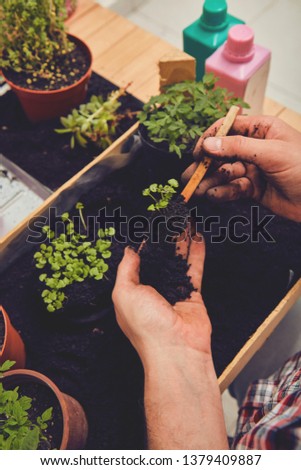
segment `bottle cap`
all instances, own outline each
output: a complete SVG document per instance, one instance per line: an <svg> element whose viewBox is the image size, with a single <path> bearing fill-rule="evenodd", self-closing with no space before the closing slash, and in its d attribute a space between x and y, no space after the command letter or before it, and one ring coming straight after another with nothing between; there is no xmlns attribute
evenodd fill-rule
<svg viewBox="0 0 301 470"><path fill-rule="evenodd" d="M227 12L227 5L226 0L205 0L203 8L203 13L200 20L204 28L211 30L217 30L222 29L226 27L228 23Z"/></svg>
<svg viewBox="0 0 301 470"><path fill-rule="evenodd" d="M254 39L254 33L252 29L246 25L237 25L232 27L229 31L227 40L224 46L223 53L225 57L229 60L233 62L246 62L250 61L253 57L255 52Z"/></svg>

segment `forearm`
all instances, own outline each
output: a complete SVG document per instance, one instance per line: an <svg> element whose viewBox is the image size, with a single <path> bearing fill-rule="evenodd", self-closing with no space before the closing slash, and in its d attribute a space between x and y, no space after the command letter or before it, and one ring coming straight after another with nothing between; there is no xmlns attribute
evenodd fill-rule
<svg viewBox="0 0 301 470"><path fill-rule="evenodd" d="M164 355L157 361L152 361L144 366L145 372L145 408L148 438L148 448L153 449L228 449L228 444L222 407L221 397L211 357L190 351L187 355L182 355L180 360L169 354L164 360Z"/></svg>

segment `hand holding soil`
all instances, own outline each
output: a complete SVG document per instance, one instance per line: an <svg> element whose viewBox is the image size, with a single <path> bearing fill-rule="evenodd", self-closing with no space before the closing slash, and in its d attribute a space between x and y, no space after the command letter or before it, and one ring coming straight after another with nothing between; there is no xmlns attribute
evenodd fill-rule
<svg viewBox="0 0 301 470"><path fill-rule="evenodd" d="M119 265L115 287L113 293L113 298L118 324L129 339L141 357L144 366L148 366L150 362L163 361L164 357L171 358L175 361L183 359L183 351L188 353L206 355L211 358L210 338L211 334L211 324L202 297L200 293L205 255L205 246L204 241L190 241L187 236L187 240L178 243L178 252L186 259L189 266L188 276L191 276L191 281L196 290L192 292L191 297L172 306L152 287L140 284L139 272L140 264L140 256L130 248L126 248L123 260Z"/></svg>
<svg viewBox="0 0 301 470"><path fill-rule="evenodd" d="M229 161L218 166L215 172L210 174L201 183L195 193L198 196L206 195L209 199L217 202L232 201L242 198L252 198L277 214L296 221L301 221L301 134L279 119L271 117L252 117L238 116L232 128L232 133L239 134L220 138L212 138L223 122L223 118L209 128L199 140L194 151L194 156L197 160L204 155L217 159L222 159ZM196 163L188 168L183 175L183 179L187 181L196 167Z"/></svg>

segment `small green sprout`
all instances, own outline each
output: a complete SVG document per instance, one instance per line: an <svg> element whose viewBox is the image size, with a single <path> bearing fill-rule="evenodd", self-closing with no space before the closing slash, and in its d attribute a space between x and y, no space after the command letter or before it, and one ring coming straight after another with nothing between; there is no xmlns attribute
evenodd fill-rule
<svg viewBox="0 0 301 470"><path fill-rule="evenodd" d="M70 218L69 213L66 212L61 215L61 220L65 223L66 233L61 233L57 238L49 226L43 227L43 232L47 234L48 239L48 243L42 243L39 250L34 254L35 266L44 272L39 277L40 281L46 285L41 295L44 302L47 306L47 311L52 312L61 309L66 298L65 291L66 287L76 282L80 283L89 278L97 280L101 280L106 277L109 266L106 261L111 257L111 246L112 242L109 238L115 235L115 229L111 227L104 229L99 229L98 233L98 237L95 242L89 241L87 235L79 233L75 230L74 224ZM86 231L87 227L83 214L84 205L79 202L75 205L79 212L81 220Z"/></svg>
<svg viewBox="0 0 301 470"><path fill-rule="evenodd" d="M212 73L204 76L203 81L186 81L166 87L166 91L160 95L151 97L149 101L144 105L143 110L138 116L140 123L146 127L150 139L156 143L167 143L170 152L177 154L179 158L182 158L183 152L187 152L191 151L195 144L197 139L202 136L203 132L218 119L225 116L232 105L240 105L245 108L250 107L239 98L235 98L233 93L229 93L225 88L215 87L217 80Z"/></svg>
<svg viewBox="0 0 301 470"><path fill-rule="evenodd" d="M9 370L16 362L7 360L0 367L0 450L36 450L43 441L50 447L50 445L44 433L48 426L48 422L52 419L52 407L45 410L41 415L37 417L35 423L30 417L30 411L32 407L32 398L19 395L19 387L9 390L5 389L1 381L5 372Z"/></svg>
<svg viewBox="0 0 301 470"><path fill-rule="evenodd" d="M118 123L125 115L116 113L122 104L118 99L126 93L126 87L111 92L105 101L102 96L97 96L93 95L88 103L82 104L77 109L73 109L71 113L66 117L61 117L60 121L64 129L56 129L55 131L60 134L71 133L70 146L73 149L76 143L85 148L89 142L94 143L98 148L104 149L111 145L112 139L116 134L116 127Z"/></svg>
<svg viewBox="0 0 301 470"><path fill-rule="evenodd" d="M161 209L165 209L168 205L173 195L177 193L176 189L179 187L178 181L174 179L169 179L166 185L152 183L149 187L142 191L143 196L148 196L152 198L154 202L148 206L147 211L160 211Z"/></svg>

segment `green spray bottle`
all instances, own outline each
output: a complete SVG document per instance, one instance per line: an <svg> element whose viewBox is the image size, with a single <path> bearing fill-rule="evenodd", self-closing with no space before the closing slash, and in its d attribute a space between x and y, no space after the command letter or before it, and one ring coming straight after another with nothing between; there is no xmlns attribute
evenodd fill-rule
<svg viewBox="0 0 301 470"><path fill-rule="evenodd" d="M216 49L222 45L226 41L229 29L236 24L243 24L243 21L227 13L227 4L226 0L205 0L203 7L203 12L200 18L190 25L186 27L183 31L184 51L192 56L196 58L196 72L197 80L201 80L204 74L205 68L205 60L214 53Z"/></svg>

